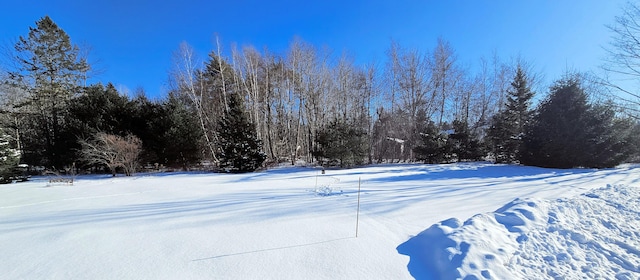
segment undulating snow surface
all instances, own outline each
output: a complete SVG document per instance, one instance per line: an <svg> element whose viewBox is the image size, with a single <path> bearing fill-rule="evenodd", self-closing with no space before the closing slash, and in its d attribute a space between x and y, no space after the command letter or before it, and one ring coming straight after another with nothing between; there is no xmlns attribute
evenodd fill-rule
<svg viewBox="0 0 640 280"><path fill-rule="evenodd" d="M640 193L638 187L610 186L592 191L579 197L550 200L530 199L517 199L492 213L476 215L463 223L454 218L434 225L398 247L400 253L413 256L409 266L415 278L426 279L583 279L640 279Z"/></svg>
<svg viewBox="0 0 640 280"><path fill-rule="evenodd" d="M572 279L595 278L639 279L640 272L640 166L627 166L604 170L559 170L474 163L445 165L383 165L347 170L329 170L323 175L314 168L280 168L258 173L237 175L181 173L140 175L133 177L86 176L78 178L73 185L51 184L44 177L20 184L0 185L0 279L413 279L548 279L559 278ZM355 238L358 180L361 188L358 234Z"/></svg>

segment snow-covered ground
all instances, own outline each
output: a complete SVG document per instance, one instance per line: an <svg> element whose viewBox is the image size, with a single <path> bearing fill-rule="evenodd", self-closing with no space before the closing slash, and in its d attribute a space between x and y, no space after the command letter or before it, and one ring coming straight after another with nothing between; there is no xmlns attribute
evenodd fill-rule
<svg viewBox="0 0 640 280"><path fill-rule="evenodd" d="M73 185L51 184L43 177L21 184L0 185L0 279L442 279L458 278L473 279L574 279L595 278L640 279L640 166L627 166L603 170L574 169L560 170L478 163L445 165L383 165L345 170L329 170L323 175L313 168L280 168L258 173L237 175L180 173L144 175L132 177L87 176L78 178ZM356 216L359 178L361 182L359 226L356 239Z"/></svg>

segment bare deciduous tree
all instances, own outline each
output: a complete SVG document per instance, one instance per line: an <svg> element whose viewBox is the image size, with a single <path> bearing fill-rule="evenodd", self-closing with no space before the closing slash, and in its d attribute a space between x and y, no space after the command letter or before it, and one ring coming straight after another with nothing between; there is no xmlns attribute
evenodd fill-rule
<svg viewBox="0 0 640 280"><path fill-rule="evenodd" d="M389 90L391 105L390 114L385 119L393 123L385 125L385 127L394 128L390 131L382 132L378 129L377 135L382 138L376 141L391 141L387 139L400 139L406 147L406 149L400 149L401 153L393 157L403 160L410 160L413 158L412 151L416 133L417 123L419 119L431 114L435 108L431 94L433 87L431 80L432 74L431 62L428 55L422 53L417 50L408 50L401 48L399 44L392 42L391 46L387 53L388 57L387 70L388 76L387 87Z"/></svg>
<svg viewBox="0 0 640 280"><path fill-rule="evenodd" d="M188 43L184 42L180 44L179 48L174 54L174 66L171 77L173 86L180 95L187 96L191 102L199 121L203 133L204 141L210 155L214 161L217 161L215 149L215 135L210 126L213 121L208 110L205 109L205 103L207 99L205 95L205 89L202 84L204 80L203 76L202 63L197 59L193 49Z"/></svg>
<svg viewBox="0 0 640 280"><path fill-rule="evenodd" d="M607 26L613 34L610 46L607 50L609 55L603 69L608 73L608 77L603 82L619 94L615 98L619 100L618 105L625 109L636 118L640 118L640 91L638 88L640 85L640 4L636 2L629 2L622 8L622 15L616 17L614 25Z"/></svg>
<svg viewBox="0 0 640 280"><path fill-rule="evenodd" d="M480 71L475 76L473 80L474 94L472 101L474 105L471 108L471 112L469 118L469 124L474 132L481 133L488 127L489 121L492 115L501 110L504 102L503 96L508 82L508 76L511 72L505 63L501 62L495 53L490 63L484 59L480 59Z"/></svg>
<svg viewBox="0 0 640 280"><path fill-rule="evenodd" d="M113 176L116 176L116 171L119 167L123 168L126 176L131 176L136 170L138 163L138 157L142 149L142 143L140 139L132 135L128 135L125 137L100 132L95 135L94 139L80 141L82 146L81 155L84 161L90 164L95 164L104 165L111 170Z"/></svg>
<svg viewBox="0 0 640 280"><path fill-rule="evenodd" d="M458 63L454 50L446 40L440 38L433 51L425 52L402 48L393 41L388 52L386 67L378 72L374 67L357 65L349 55L334 57L329 49L319 48L295 38L283 55L269 54L266 50L262 53L250 46L232 47L230 57L223 57L216 39L217 48L212 51L207 62L196 64L192 50L184 44L178 54L174 76L175 90L191 100L193 110L206 134L204 142L213 156L219 144L216 120L224 113L227 93L240 94L246 111L254 124L271 162L289 162L294 165L297 160L312 162L319 129L339 119L366 131L369 136L369 160L415 160L412 149L426 123L432 121L440 126L436 129L448 129L456 118L465 123L476 132L483 130L494 113L499 110L509 68L498 61L483 64L482 72L476 76Z"/></svg>
<svg viewBox="0 0 640 280"><path fill-rule="evenodd" d="M447 120L452 121L454 120L446 118L449 112L455 114L455 105L453 99L457 94L463 75L463 71L458 67L455 52L450 43L442 38L439 38L433 54L432 65L432 76L431 81L433 85L433 96L438 107L439 115L438 126L442 127Z"/></svg>

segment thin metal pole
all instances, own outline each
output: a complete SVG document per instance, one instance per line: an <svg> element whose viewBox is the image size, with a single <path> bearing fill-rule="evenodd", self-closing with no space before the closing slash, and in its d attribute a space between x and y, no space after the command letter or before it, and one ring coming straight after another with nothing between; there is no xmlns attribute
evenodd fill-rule
<svg viewBox="0 0 640 280"><path fill-rule="evenodd" d="M357 239L358 236L358 232L359 218L360 200L361 181L361 180L360 176L359 178L358 190L357 203L357 209L356 226L356 230L355 235Z"/></svg>

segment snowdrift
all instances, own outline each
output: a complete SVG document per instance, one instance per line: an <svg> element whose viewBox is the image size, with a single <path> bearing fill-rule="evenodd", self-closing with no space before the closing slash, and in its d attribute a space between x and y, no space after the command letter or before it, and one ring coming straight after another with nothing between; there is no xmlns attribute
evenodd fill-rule
<svg viewBox="0 0 640 280"><path fill-rule="evenodd" d="M399 246L398 252L411 258L408 267L412 276L418 279L609 279L640 279L640 190L634 187L609 185L605 188L594 190L576 198L551 200L517 199L492 213L476 215L463 223L454 218L437 223Z"/></svg>

